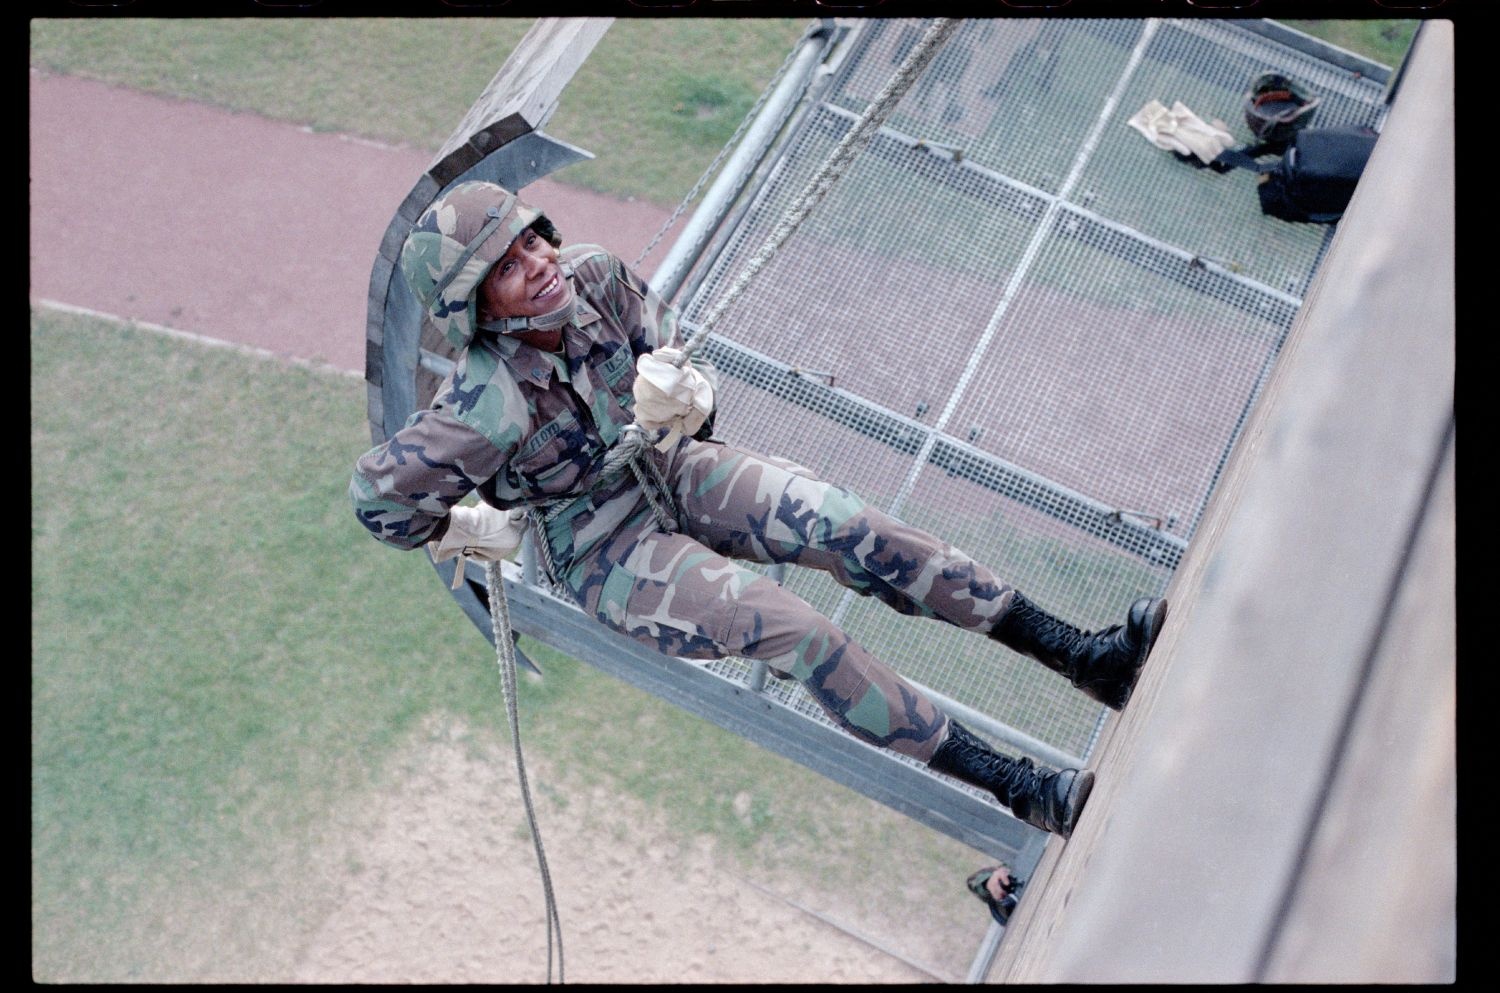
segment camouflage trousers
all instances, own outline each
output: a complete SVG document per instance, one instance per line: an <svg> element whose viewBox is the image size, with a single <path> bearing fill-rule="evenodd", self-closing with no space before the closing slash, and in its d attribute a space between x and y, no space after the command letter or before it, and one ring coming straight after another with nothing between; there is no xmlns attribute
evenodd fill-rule
<svg viewBox="0 0 1500 993"><path fill-rule="evenodd" d="M946 735L947 718L925 695L846 635L823 614L773 580L734 562L789 563L821 570L855 593L876 597L904 614L936 618L965 629L987 632L1011 604L1012 589L955 548L865 504L858 497L785 460L763 457L722 443L685 440L667 453L651 452L673 491L678 511L678 533L664 533L634 480L579 499L549 525L547 539L562 583L580 606L610 627L672 656L703 659L732 655L765 661L773 674L799 679L833 720L860 739L927 761Z"/></svg>

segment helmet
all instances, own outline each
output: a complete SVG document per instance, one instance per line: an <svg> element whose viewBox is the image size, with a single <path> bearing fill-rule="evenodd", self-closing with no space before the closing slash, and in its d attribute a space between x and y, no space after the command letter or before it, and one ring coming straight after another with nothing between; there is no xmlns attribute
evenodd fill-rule
<svg viewBox="0 0 1500 993"><path fill-rule="evenodd" d="M402 245L399 262L404 277L426 315L456 350L466 349L478 326L476 290L496 261L505 254L514 238L530 227L556 248L562 244L558 232L541 211L524 203L514 194L495 183L470 181L454 186L424 211ZM522 327L508 327L500 330L521 330L527 322L519 321ZM539 322L553 315L530 319Z"/></svg>
<svg viewBox="0 0 1500 993"><path fill-rule="evenodd" d="M1267 71L1254 77L1245 96L1244 114L1247 125L1260 143L1273 146L1284 146L1290 142L1295 133L1309 123L1320 100L1291 78L1279 72Z"/></svg>

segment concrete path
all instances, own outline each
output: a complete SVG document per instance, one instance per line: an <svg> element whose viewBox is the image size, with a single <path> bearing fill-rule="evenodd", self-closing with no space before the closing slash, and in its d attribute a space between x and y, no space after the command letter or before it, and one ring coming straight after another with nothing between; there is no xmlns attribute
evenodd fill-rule
<svg viewBox="0 0 1500 993"><path fill-rule="evenodd" d="M357 371L364 370L367 286L376 250L396 209L430 163L434 152L394 147L71 77L30 71L30 299L62 303ZM659 206L596 195L544 179L527 187L526 198L547 211L569 242L596 242L633 262L671 212ZM659 246L640 268L648 276L669 242Z"/></svg>

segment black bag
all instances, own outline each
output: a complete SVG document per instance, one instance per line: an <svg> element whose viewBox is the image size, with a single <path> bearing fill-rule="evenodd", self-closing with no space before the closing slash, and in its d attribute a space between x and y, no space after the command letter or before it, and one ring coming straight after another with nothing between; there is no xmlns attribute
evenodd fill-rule
<svg viewBox="0 0 1500 993"><path fill-rule="evenodd" d="M1220 172L1232 168L1245 168L1260 175L1258 191L1263 214L1296 222L1331 223L1339 220L1347 206L1379 135L1369 127L1330 127L1326 128L1304 128L1296 133L1279 160L1263 163L1256 158L1270 150L1263 145L1223 151L1212 163Z"/></svg>

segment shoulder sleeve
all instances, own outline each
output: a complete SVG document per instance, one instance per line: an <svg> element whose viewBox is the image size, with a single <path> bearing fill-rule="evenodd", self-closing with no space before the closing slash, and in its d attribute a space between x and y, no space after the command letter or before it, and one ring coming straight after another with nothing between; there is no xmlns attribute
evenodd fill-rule
<svg viewBox="0 0 1500 993"><path fill-rule="evenodd" d="M398 432L357 459L348 492L358 521L378 540L398 548L412 549L440 537L446 529L448 512L474 488L500 471L516 451L522 428L515 406L519 394L511 381L496 382L507 373L492 361L476 361L475 349L470 350L432 408L415 412Z"/></svg>
<svg viewBox="0 0 1500 993"><path fill-rule="evenodd" d="M608 313L609 318L626 330L633 352L637 355L665 346L681 347L682 341L677 312L637 273L617 257L596 246L577 246L570 260L598 302Z"/></svg>

